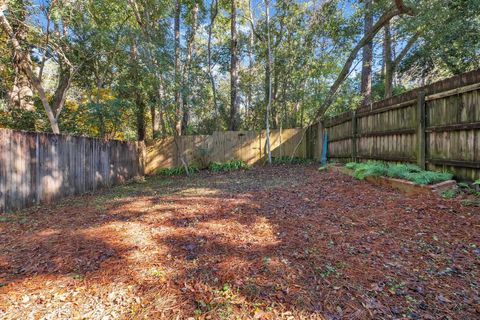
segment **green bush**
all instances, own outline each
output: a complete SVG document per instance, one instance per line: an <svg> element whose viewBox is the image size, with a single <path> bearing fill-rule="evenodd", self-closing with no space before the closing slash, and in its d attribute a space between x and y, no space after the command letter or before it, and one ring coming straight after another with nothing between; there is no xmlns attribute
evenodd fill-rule
<svg viewBox="0 0 480 320"><path fill-rule="evenodd" d="M217 162L212 162L209 167L210 171L215 172L222 172L236 170L245 169L249 169L249 166L245 161L241 160L231 160L223 163Z"/></svg>
<svg viewBox="0 0 480 320"><path fill-rule="evenodd" d="M304 158L299 157L283 156L281 157L272 157L272 164L311 164L312 162L312 160Z"/></svg>
<svg viewBox="0 0 480 320"><path fill-rule="evenodd" d="M179 167L167 168L162 168L155 172L159 175L174 176L183 175L187 174L184 166ZM195 173L199 172L199 171L198 167L194 166L188 166L189 175L190 174Z"/></svg>
<svg viewBox="0 0 480 320"><path fill-rule="evenodd" d="M394 178L398 178L411 181L417 184L424 185L432 184L452 179L453 175L449 173L426 171L413 164L393 164L377 161L369 161L365 163L357 163L351 162L346 164L347 168L354 170L354 177L358 179L362 180L369 176L386 176Z"/></svg>

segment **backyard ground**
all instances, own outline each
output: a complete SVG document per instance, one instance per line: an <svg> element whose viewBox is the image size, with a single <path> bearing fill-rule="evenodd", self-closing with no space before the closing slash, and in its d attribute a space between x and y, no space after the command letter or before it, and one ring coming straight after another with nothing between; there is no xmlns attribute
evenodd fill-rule
<svg viewBox="0 0 480 320"><path fill-rule="evenodd" d="M407 196L392 190L380 188L344 175L318 171L316 166L274 166L221 174L200 173L191 178L151 177L144 182L117 187L97 194L69 198L52 206L42 206L14 214L0 216L0 319L114 319L119 318L152 319L304 319L472 319L480 317L480 208L461 206L457 201L425 196Z"/></svg>

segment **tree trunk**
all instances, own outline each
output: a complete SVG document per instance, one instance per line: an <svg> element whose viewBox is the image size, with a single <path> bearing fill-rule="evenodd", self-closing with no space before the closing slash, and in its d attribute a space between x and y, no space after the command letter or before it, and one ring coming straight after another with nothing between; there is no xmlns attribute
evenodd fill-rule
<svg viewBox="0 0 480 320"><path fill-rule="evenodd" d="M361 92L363 99L362 105L367 105L371 103L372 81L372 74L373 52L373 39L369 39L363 48L362 70L361 79ZM371 30L373 23L372 4L372 0L365 0L364 27L364 34L366 34Z"/></svg>
<svg viewBox="0 0 480 320"><path fill-rule="evenodd" d="M34 111L33 96L33 92L27 76L23 71L19 65L23 62L19 59L22 57L14 54L13 57L13 62L14 74L15 74L13 86L9 94L9 105L11 109L18 109L30 111ZM15 30L16 37L20 43L24 42L27 38L26 17L23 1L19 1L18 6L22 8L17 15L18 23L13 23Z"/></svg>
<svg viewBox="0 0 480 320"><path fill-rule="evenodd" d="M145 123L145 102L142 95L140 88L135 88L135 96L136 114L137 136L137 141L144 141L146 136ZM131 46L131 56L132 78L136 84L139 80L138 66L138 52L136 42L134 39Z"/></svg>
<svg viewBox="0 0 480 320"><path fill-rule="evenodd" d="M197 29L197 22L199 6L196 0L192 13L192 24L189 36L187 40L187 53L184 66L182 78L182 91L183 93L187 92L187 96L182 98L183 106L182 128L182 132L187 133L187 129L190 116L189 113L190 112L189 107L190 109L189 102L193 99L192 92L190 86L192 85L191 80L191 62L194 49L194 45L195 37Z"/></svg>
<svg viewBox="0 0 480 320"><path fill-rule="evenodd" d="M387 98L391 97L393 93L393 72L392 49L392 41L391 36L390 23L387 23L384 28L383 56L384 64L383 70L384 74L384 97Z"/></svg>
<svg viewBox="0 0 480 320"><path fill-rule="evenodd" d="M180 17L181 5L180 0L176 0L175 3L174 33L175 41L174 40L175 51L174 63L175 81L175 107L176 105L175 113L176 117L175 122L175 129L178 135L182 135L182 102L181 85L180 62Z"/></svg>
<svg viewBox="0 0 480 320"><path fill-rule="evenodd" d="M138 141L144 141L145 139L146 134L145 123L145 102L140 91L136 89L136 94L135 92L136 97L135 101L137 109L137 122L137 135Z"/></svg>
<svg viewBox="0 0 480 320"><path fill-rule="evenodd" d="M217 131L220 127L219 110L217 100L216 87L212 69L211 47L212 39L212 34L215 21L216 17L218 13L218 0L212 0L210 10L210 22L208 30L208 41L207 45L208 65L208 70L209 78L212 89L213 100L214 108L214 118L215 124Z"/></svg>
<svg viewBox="0 0 480 320"><path fill-rule="evenodd" d="M270 22L269 0L265 0L266 12L266 16L267 38L267 54L268 76L269 81L268 88L268 102L266 110L266 142L268 159L268 163L272 165L272 160L270 140L270 128L269 124L270 120L270 111L272 100L272 91L271 68L271 55Z"/></svg>
<svg viewBox="0 0 480 320"><path fill-rule="evenodd" d="M236 0L231 0L231 55L230 78L230 89L231 97L230 102L231 106L230 113L230 123L229 128L232 132L238 130L239 126L239 116L238 111L239 107L238 86L238 44L236 24L236 14L237 16Z"/></svg>

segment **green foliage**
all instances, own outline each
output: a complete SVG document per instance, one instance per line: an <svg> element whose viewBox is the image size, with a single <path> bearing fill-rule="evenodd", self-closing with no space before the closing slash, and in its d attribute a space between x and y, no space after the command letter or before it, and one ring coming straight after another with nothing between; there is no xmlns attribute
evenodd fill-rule
<svg viewBox="0 0 480 320"><path fill-rule="evenodd" d="M245 169L249 169L249 166L245 161L241 160L231 160L223 163L217 162L212 162L209 167L209 170L213 172L222 172L236 170Z"/></svg>
<svg viewBox="0 0 480 320"><path fill-rule="evenodd" d="M451 199L455 198L458 193L458 190L453 188L451 189L446 190L441 193L441 196L446 199Z"/></svg>
<svg viewBox="0 0 480 320"><path fill-rule="evenodd" d="M312 160L304 158L299 157L283 156L281 157L272 157L272 163L275 164L311 164L312 162Z"/></svg>
<svg viewBox="0 0 480 320"><path fill-rule="evenodd" d="M358 179L362 180L369 176L387 176L393 178L398 178L410 181L420 185L425 185L432 184L452 179L453 175L445 172L435 172L422 170L418 166L411 164L394 164L377 161L369 161L365 163L355 163L353 162L345 164L347 168L354 170L354 176Z"/></svg>
<svg viewBox="0 0 480 320"><path fill-rule="evenodd" d="M159 169L156 173L159 175L174 176L183 175L187 174L184 166L179 166L181 167L167 168L163 168ZM199 168L195 166L188 166L188 170L189 174L191 174L199 172Z"/></svg>
<svg viewBox="0 0 480 320"><path fill-rule="evenodd" d="M480 185L480 179L477 180L472 184L476 185Z"/></svg>
<svg viewBox="0 0 480 320"><path fill-rule="evenodd" d="M200 147L195 150L194 155L196 162L199 166L200 169L204 169L208 168L209 164L208 160L211 152L208 148L202 147Z"/></svg>

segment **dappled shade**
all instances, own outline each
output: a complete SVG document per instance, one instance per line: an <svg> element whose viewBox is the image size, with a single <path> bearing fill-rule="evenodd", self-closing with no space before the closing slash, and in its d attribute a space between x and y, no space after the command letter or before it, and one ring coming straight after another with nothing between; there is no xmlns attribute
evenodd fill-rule
<svg viewBox="0 0 480 320"><path fill-rule="evenodd" d="M221 174L201 173L192 177L150 178L144 183L121 186L94 196L73 197L51 207L36 208L21 214L0 216L0 316L21 319L32 313L36 316L101 318L106 315L117 317L174 319L190 317L280 319L303 318L357 319L398 317L437 318L475 318L478 314L478 233L479 217L475 208L461 207L458 203L425 196L407 196L335 173L318 172L315 166L274 166Z"/></svg>

